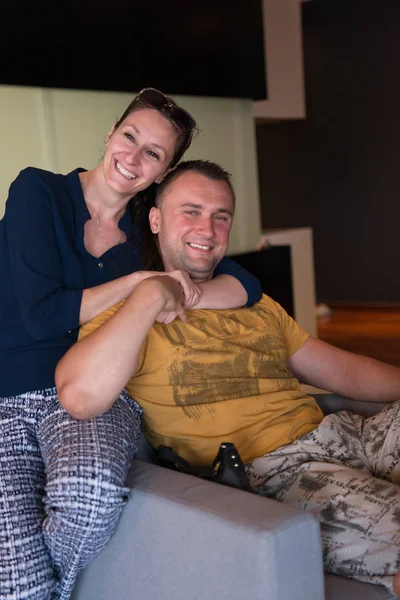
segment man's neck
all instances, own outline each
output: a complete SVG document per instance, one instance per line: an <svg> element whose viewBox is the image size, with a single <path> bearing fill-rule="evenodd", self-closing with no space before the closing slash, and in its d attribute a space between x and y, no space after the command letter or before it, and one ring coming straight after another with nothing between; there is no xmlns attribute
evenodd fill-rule
<svg viewBox="0 0 400 600"><path fill-rule="evenodd" d="M213 275L213 272L211 275L201 276L195 276L188 272L188 274L193 282L193 283L198 284L203 283L212 279ZM168 272L176 270L176 269L171 268L167 268L164 264L165 268L165 272L168 273Z"/></svg>
<svg viewBox="0 0 400 600"><path fill-rule="evenodd" d="M190 271L186 271L190 277L193 282L197 284L202 283L203 283L212 279L214 271L210 274L204 274L204 275L196 273L191 273ZM173 271L178 269L180 268L173 265L170 265L163 261L164 263L165 272L169 273L167 272Z"/></svg>

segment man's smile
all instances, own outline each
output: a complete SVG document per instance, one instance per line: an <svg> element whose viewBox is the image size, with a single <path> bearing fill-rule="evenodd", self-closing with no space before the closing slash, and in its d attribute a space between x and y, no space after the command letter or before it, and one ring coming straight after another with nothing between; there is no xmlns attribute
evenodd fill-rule
<svg viewBox="0 0 400 600"><path fill-rule="evenodd" d="M213 247L209 245L205 245L191 242L187 242L187 244L189 247L203 251L209 251L213 249Z"/></svg>

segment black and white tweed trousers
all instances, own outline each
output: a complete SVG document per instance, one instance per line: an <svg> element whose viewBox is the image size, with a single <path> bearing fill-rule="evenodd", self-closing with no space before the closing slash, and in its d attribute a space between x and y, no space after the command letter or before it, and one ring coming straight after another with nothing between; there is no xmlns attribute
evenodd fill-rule
<svg viewBox="0 0 400 600"><path fill-rule="evenodd" d="M78 571L100 552L112 535L129 492L125 485L126 476L139 439L141 422L141 410L125 392L106 414L84 421L75 420L61 407L54 388L0 399L0 600L67 600L70 596Z"/></svg>

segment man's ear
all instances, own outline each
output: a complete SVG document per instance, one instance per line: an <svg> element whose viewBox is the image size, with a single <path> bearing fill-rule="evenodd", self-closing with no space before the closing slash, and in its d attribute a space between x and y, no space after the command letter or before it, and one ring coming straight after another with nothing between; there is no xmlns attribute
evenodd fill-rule
<svg viewBox="0 0 400 600"><path fill-rule="evenodd" d="M160 213L160 209L156 207L152 207L150 210L149 215L149 220L150 228L153 234L157 234L159 233Z"/></svg>
<svg viewBox="0 0 400 600"><path fill-rule="evenodd" d="M116 125L115 123L109 132L106 139L105 144L107 145L111 137L115 130L115 125Z"/></svg>

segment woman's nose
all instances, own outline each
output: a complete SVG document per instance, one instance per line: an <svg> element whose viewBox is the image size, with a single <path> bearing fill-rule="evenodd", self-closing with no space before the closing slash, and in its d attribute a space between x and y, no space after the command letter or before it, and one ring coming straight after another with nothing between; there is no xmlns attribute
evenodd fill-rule
<svg viewBox="0 0 400 600"><path fill-rule="evenodd" d="M140 150L137 148L133 148L127 153L126 158L127 162L131 165L135 165L139 163L140 161Z"/></svg>

